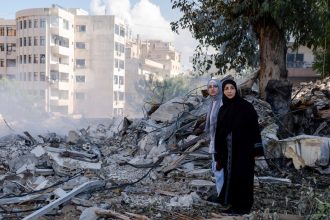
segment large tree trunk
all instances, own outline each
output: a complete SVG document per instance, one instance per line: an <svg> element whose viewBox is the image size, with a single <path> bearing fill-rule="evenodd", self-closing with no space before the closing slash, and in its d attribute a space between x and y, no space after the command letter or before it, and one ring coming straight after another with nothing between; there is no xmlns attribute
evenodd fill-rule
<svg viewBox="0 0 330 220"><path fill-rule="evenodd" d="M260 20L254 27L258 37L260 48L260 64L259 85L261 98L270 103L280 128L281 137L286 137L291 135L291 131L292 129L290 125L291 121L291 115L287 114L290 109L292 87L292 83L287 80L286 57L286 42L283 31L278 26L271 18L265 18Z"/></svg>
<svg viewBox="0 0 330 220"><path fill-rule="evenodd" d="M257 35L259 41L260 49L260 71L259 78L260 94L262 99L266 99L265 89L267 85L269 80L274 79L272 80L287 79L286 60L286 41L283 33L274 21L270 18L264 18L254 25Z"/></svg>

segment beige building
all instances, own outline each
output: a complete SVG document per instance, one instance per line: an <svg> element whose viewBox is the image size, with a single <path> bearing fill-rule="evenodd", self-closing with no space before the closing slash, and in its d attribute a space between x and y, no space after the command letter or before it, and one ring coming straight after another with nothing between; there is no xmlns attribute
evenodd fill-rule
<svg viewBox="0 0 330 220"><path fill-rule="evenodd" d="M181 73L181 69L180 54L175 49L170 42L164 42L156 40L142 40L137 37L136 39L132 39L126 42L126 81L125 83L127 88L126 93L126 98L125 115L132 117L142 117L145 92L148 88L151 82L155 80L161 81L166 78L173 77Z"/></svg>
<svg viewBox="0 0 330 220"><path fill-rule="evenodd" d="M17 80L28 93L39 97L45 110L49 112L57 112L64 115L79 115L89 118L101 118L122 115L125 101L125 53L126 27L122 21L113 16L91 16L81 9L65 9L55 5L50 8L40 8L21 10L16 13L16 20L0 20L0 76Z"/></svg>
<svg viewBox="0 0 330 220"><path fill-rule="evenodd" d="M314 61L314 57L313 53L311 49L305 46L299 46L297 50L292 50L292 45L291 41L288 45L287 58L286 56L288 75L289 80L293 82L295 84L302 81L309 81L314 80L320 77L320 75L316 73L317 72L312 69L312 66Z"/></svg>

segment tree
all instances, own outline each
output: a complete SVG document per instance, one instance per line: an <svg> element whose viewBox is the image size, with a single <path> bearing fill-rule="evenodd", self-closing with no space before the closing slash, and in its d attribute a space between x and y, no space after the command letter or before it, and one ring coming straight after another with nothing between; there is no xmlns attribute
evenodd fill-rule
<svg viewBox="0 0 330 220"><path fill-rule="evenodd" d="M315 61L313 65L313 69L320 73L322 78L328 76L330 76L330 21L328 21L328 24L325 31L326 35L324 39L322 40L323 42L322 47L318 48L315 52Z"/></svg>
<svg viewBox="0 0 330 220"><path fill-rule="evenodd" d="M131 114L130 116L143 116L143 110L149 109L152 105L158 106L174 98L179 96L183 96L187 93L192 89L192 78L185 76L179 76L168 78L161 80L154 79L151 74L147 79L143 76L139 76L139 78L135 80L133 89L131 87L131 92L126 94L127 112Z"/></svg>
<svg viewBox="0 0 330 220"><path fill-rule="evenodd" d="M173 5L172 8L177 8L184 14L179 20L171 23L173 30L177 32L180 27L189 29L200 44L196 50L195 62L200 57L204 57L202 48L210 46L214 47L218 51L213 56L216 66L220 69L218 73L224 73L230 69L236 69L238 72L247 66L259 66L260 70L259 78L261 98L265 98L265 89L269 80L273 79L278 80L284 80L287 78L286 61L286 44L290 37L294 38L294 46L305 45L309 47L315 47L320 44L320 40L324 34L325 21L329 10L325 10L328 0L303 0L299 1L295 0L171 0Z"/></svg>

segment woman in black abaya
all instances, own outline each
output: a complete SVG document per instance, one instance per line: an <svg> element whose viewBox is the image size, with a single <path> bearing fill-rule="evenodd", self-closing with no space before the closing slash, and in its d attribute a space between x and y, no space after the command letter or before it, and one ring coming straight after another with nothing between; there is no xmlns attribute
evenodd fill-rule
<svg viewBox="0 0 330 220"><path fill-rule="evenodd" d="M263 156L263 151L258 123L257 114L253 106L248 102L239 96L236 84L233 80L227 80L222 83L223 99L223 104L218 114L217 127L215 138L215 159L218 170L224 168L225 179L220 196L220 200L223 205L229 205L232 207L227 211L238 214L250 213L253 203L253 190L255 157L259 156Z"/></svg>

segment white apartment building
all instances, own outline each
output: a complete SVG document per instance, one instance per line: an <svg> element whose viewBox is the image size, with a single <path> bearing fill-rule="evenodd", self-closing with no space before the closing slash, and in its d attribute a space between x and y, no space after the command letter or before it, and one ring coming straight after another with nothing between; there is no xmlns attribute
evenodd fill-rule
<svg viewBox="0 0 330 220"><path fill-rule="evenodd" d="M0 57L0 75L20 81L21 86L31 94L39 96L46 111L55 112L66 115L80 115L87 118L101 118L122 115L125 101L125 50L126 28L122 21L113 16L91 16L81 9L65 9L54 5L50 8L40 8L21 10L16 13L16 20L0 20Z"/></svg>
<svg viewBox="0 0 330 220"><path fill-rule="evenodd" d="M0 76L1 78L5 77L11 79L15 78L17 72L16 53L16 24L15 20L10 20L0 19Z"/></svg>

